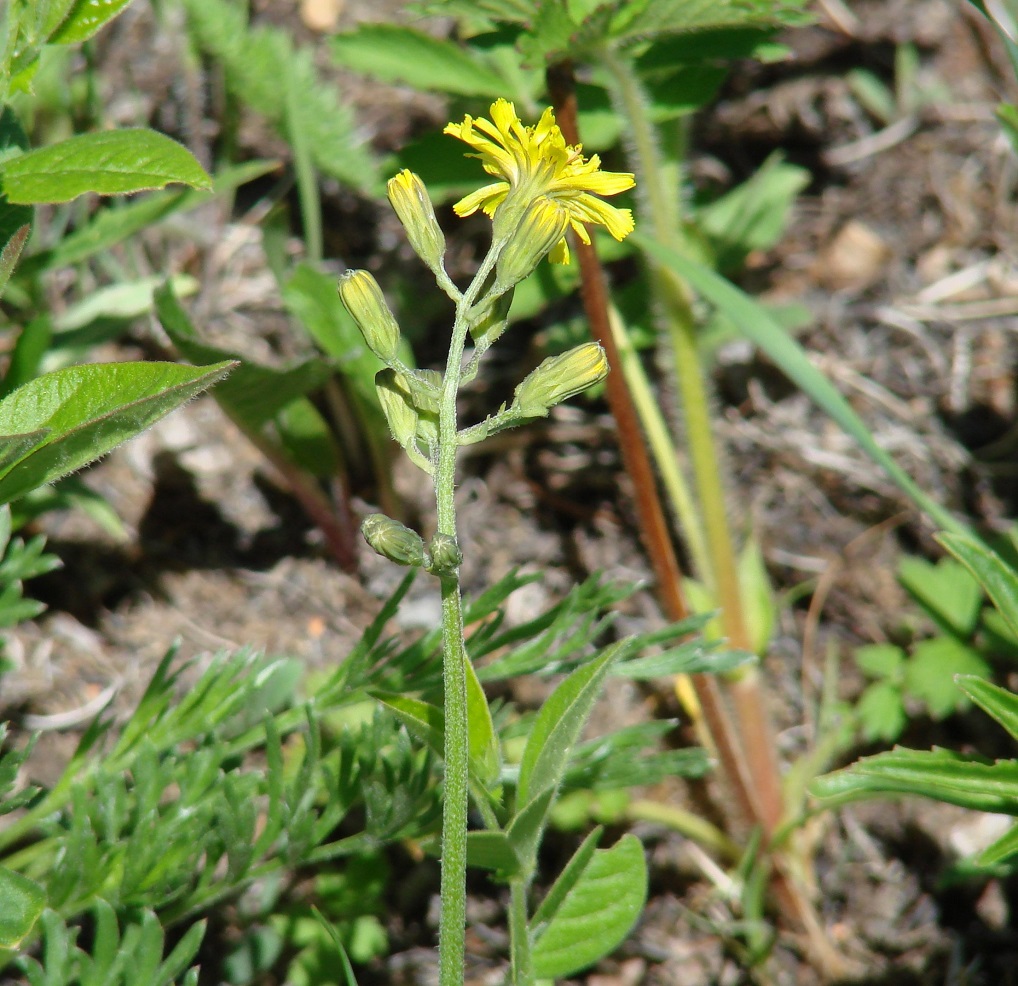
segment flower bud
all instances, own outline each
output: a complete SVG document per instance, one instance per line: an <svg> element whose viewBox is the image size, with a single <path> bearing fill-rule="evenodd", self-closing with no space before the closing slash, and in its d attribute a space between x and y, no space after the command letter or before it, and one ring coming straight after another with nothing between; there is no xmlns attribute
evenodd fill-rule
<svg viewBox="0 0 1018 986"><path fill-rule="evenodd" d="M437 533L432 539L430 545L431 562L430 571L437 575L452 575L461 563L463 557L462 552L455 537L447 534Z"/></svg>
<svg viewBox="0 0 1018 986"><path fill-rule="evenodd" d="M542 196L535 199L528 207L518 225L499 255L496 265L496 290L506 291L521 281L533 271L539 262L544 257L562 240L569 225L568 212L546 197Z"/></svg>
<svg viewBox="0 0 1018 986"><path fill-rule="evenodd" d="M380 555L400 565L416 567L422 566L425 560L423 540L418 534L397 521L381 513L375 513L365 518L361 526L361 532L368 544Z"/></svg>
<svg viewBox="0 0 1018 986"><path fill-rule="evenodd" d="M512 409L524 417L545 417L550 408L587 389L607 376L609 368L604 350L598 343L591 342L574 348L560 355L546 359L522 381L515 391Z"/></svg>
<svg viewBox="0 0 1018 986"><path fill-rule="evenodd" d="M349 270L341 276L338 287L340 297L344 305L356 322L368 346L375 355L385 363L389 363L397 356L400 339L400 331L398 323L387 305L379 285L369 272L362 270Z"/></svg>
<svg viewBox="0 0 1018 986"><path fill-rule="evenodd" d="M441 268L445 249L445 238L435 216L433 207L424 183L416 174L404 169L387 183L388 198L402 225L415 252L432 270L437 271Z"/></svg>

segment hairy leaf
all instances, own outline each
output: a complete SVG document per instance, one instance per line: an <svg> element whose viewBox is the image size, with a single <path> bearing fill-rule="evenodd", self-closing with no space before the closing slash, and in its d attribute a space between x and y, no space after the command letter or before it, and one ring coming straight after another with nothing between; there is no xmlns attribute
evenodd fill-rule
<svg viewBox="0 0 1018 986"><path fill-rule="evenodd" d="M80 135L46 147L29 151L0 164L0 188L10 202L17 204L55 203L69 201L86 192L111 195L161 188L173 181L202 189L211 188L211 180L188 150L165 135L147 129L122 129Z"/></svg>
<svg viewBox="0 0 1018 986"><path fill-rule="evenodd" d="M71 367L38 377L0 401L0 441L13 435L18 442L31 433L46 430L45 438L13 463L8 462L0 472L0 502L8 502L37 487L65 475L98 458L222 378L234 365L227 362L199 368L156 362L146 363L92 364Z"/></svg>

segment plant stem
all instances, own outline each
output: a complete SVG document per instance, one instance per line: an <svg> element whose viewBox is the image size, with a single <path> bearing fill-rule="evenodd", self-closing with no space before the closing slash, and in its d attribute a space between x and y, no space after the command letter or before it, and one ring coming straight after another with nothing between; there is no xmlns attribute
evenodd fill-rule
<svg viewBox="0 0 1018 986"><path fill-rule="evenodd" d="M511 897L509 915L509 922L511 957L511 986L532 986L534 977L530 946L527 910L527 881L515 878L510 885Z"/></svg>
<svg viewBox="0 0 1018 986"><path fill-rule="evenodd" d="M466 655L459 572L441 577L444 711L445 719L443 817L441 845L441 913L439 931L439 986L462 986L464 974L466 909L466 851L468 816L468 769L469 765ZM455 484L458 446L457 399L471 308L498 255L495 243L467 291L458 301L440 401L438 453L434 477L438 533L456 538Z"/></svg>
<svg viewBox="0 0 1018 986"><path fill-rule="evenodd" d="M607 379L607 397L619 431L619 443L625 469L633 482L641 536L655 575L658 598L667 618L678 621L689 615L682 591L681 573L633 402L623 377L612 372ZM724 703L720 687L714 675L698 674L690 677L702 714L702 721L706 729L702 743L715 751L721 765L723 781L737 802L739 811L750 825L755 817L752 799L752 781L739 739ZM608 298L604 275L594 245L576 241L574 245L580 266L583 303L592 334L604 346L611 366L619 365L619 356L610 325ZM557 118L566 140L573 144L579 143L574 86L571 63L563 62L548 69L548 83Z"/></svg>
<svg viewBox="0 0 1018 986"><path fill-rule="evenodd" d="M733 647L752 650L741 598L734 546L726 510L726 496L709 414L709 403L696 341L695 324L687 286L671 272L656 267L652 271L655 296L664 309L683 408L687 439L701 515L711 558L715 592L727 638ZM646 208L645 214L657 241L681 251L676 198L668 194L656 137L640 82L630 63L607 48L602 52L604 63L613 78L621 117L628 122L630 140ZM744 799L752 806L752 821L760 823L769 837L783 816L783 801L774 740L757 671L753 670L736 679L730 688L738 720L745 771L750 783Z"/></svg>

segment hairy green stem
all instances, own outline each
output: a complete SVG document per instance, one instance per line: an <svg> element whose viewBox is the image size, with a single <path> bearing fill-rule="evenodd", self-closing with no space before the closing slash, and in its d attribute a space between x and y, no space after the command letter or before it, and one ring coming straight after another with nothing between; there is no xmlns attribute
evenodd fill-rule
<svg viewBox="0 0 1018 986"><path fill-rule="evenodd" d="M534 977L529 935L527 907L528 881L518 877L510 883L510 895L509 924L511 959L511 986L533 986Z"/></svg>
<svg viewBox="0 0 1018 986"><path fill-rule="evenodd" d="M468 814L468 769L469 765L466 655L459 571L441 577L444 709L445 723L443 817L441 845L441 913L439 931L439 986L463 986L465 949L466 853ZM456 538L455 484L458 447L457 397L462 373L463 356L472 308L497 256L498 243L493 246L470 286L457 303L439 409L439 437L434 479L438 533Z"/></svg>

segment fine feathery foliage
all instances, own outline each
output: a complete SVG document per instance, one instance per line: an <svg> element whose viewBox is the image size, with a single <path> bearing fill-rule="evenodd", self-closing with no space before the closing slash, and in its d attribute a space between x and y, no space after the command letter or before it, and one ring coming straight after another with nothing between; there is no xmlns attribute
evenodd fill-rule
<svg viewBox="0 0 1018 986"><path fill-rule="evenodd" d="M318 170L364 192L376 192L379 184L377 165L357 131L351 110L339 100L335 86L319 78L309 49L295 47L288 33L274 27L249 27L244 6L224 0L183 0L195 46L221 65L229 92L242 104L267 118L286 138L299 134Z"/></svg>

